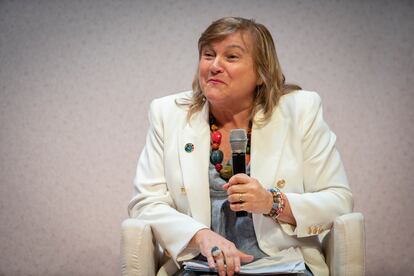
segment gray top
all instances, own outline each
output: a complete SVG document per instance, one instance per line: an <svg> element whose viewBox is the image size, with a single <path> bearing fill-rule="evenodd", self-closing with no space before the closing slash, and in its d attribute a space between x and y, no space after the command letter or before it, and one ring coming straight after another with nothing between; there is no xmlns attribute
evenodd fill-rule
<svg viewBox="0 0 414 276"><path fill-rule="evenodd" d="M267 256L259 247L257 241L254 229L252 216L249 212L247 216L237 217L235 212L230 209L230 205L227 199L227 191L221 187L227 182L220 177L213 164L210 163L209 168L209 181L211 205L211 229L227 239L233 242L238 249L247 254L253 255L255 259L261 258ZM245 172L250 175L250 165L248 165Z"/></svg>

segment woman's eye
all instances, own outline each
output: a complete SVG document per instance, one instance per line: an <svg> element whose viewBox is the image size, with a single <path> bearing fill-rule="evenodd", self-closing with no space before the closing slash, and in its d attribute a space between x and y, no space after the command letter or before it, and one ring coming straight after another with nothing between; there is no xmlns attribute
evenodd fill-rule
<svg viewBox="0 0 414 276"><path fill-rule="evenodd" d="M214 55L213 54L209 52L205 52L204 54L203 52L203 56L209 58L214 57Z"/></svg>
<svg viewBox="0 0 414 276"><path fill-rule="evenodd" d="M233 60L237 59L239 57L236 55L228 55L228 59Z"/></svg>

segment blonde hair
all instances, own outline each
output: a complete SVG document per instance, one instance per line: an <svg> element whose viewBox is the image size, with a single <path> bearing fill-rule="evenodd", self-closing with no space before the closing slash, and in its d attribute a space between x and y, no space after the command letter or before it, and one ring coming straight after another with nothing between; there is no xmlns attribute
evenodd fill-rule
<svg viewBox="0 0 414 276"><path fill-rule="evenodd" d="M262 110L264 115L259 122L254 122L259 124L264 123L269 120L275 107L276 107L281 96L295 90L301 90L299 86L285 83L285 78L282 72L277 56L274 42L270 33L264 25L257 23L252 19L246 19L238 17L225 17L215 21L204 31L199 39L198 44L199 58L204 47L216 41L223 39L227 36L236 32L246 32L250 33L253 41L253 57L256 71L262 83L256 87L252 109L251 120L259 110ZM201 110L206 102L199 83L198 71L196 73L192 84L193 94L189 104L188 116L189 120L193 114Z"/></svg>

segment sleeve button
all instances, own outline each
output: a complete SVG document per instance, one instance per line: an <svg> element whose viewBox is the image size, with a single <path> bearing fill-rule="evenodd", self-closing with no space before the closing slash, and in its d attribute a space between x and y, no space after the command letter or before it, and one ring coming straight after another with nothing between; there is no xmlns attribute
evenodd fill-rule
<svg viewBox="0 0 414 276"><path fill-rule="evenodd" d="M276 185L277 185L278 188L281 189L285 187L285 183L286 183L284 179L280 180L279 180Z"/></svg>

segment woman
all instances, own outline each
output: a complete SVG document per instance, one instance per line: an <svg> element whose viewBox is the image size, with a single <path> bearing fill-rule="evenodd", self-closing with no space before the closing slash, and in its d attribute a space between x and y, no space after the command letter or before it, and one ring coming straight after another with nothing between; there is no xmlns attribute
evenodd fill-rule
<svg viewBox="0 0 414 276"><path fill-rule="evenodd" d="M289 247L299 247L302 253L310 275L329 275L317 235L330 228L334 218L352 210L352 197L339 155L334 146L335 137L322 118L321 100L316 93L301 91L299 87L286 84L278 61L274 44L269 31L262 25L246 19L229 17L217 20L208 27L199 39L199 65L193 84L193 91L178 94L154 100L151 105L149 114L150 126L145 147L139 159L135 181L135 195L129 206L130 216L149 222L156 239L176 263L201 255L207 258L210 267L215 267L221 275L232 275L240 270L241 263L265 256L271 256ZM231 157L229 135L231 129L245 129L249 138L247 153L247 174L230 175L229 164ZM248 216L236 216L236 211L248 211Z"/></svg>

